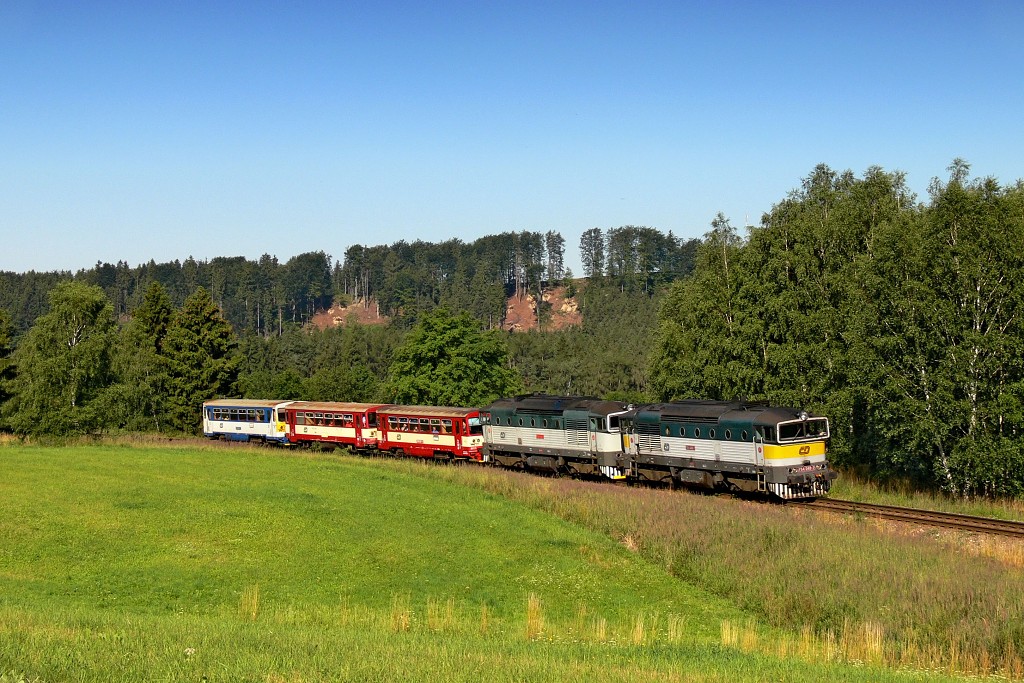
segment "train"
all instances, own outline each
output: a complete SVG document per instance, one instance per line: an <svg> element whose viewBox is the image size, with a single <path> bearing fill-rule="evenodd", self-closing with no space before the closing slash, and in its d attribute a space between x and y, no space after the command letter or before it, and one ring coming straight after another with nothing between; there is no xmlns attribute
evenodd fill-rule
<svg viewBox="0 0 1024 683"><path fill-rule="evenodd" d="M362 403L219 399L203 403L203 433L207 438L296 446L344 447L362 453L383 453L433 459L476 462L535 472L597 477L615 481L647 482L735 492L760 493L782 500L805 499L826 495L837 475L828 463L829 419L759 401L679 401L637 405L590 397L532 394L501 399L479 408Z"/></svg>

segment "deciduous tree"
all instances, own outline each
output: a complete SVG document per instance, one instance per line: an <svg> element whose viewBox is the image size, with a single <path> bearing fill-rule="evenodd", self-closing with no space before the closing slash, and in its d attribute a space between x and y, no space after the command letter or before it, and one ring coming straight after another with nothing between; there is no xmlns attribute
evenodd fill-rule
<svg viewBox="0 0 1024 683"><path fill-rule="evenodd" d="M705 398L710 399L733 399L753 393L756 368L751 364L752 349L745 341L742 328L746 319L741 293L746 281L745 269L741 265L742 240L725 217L718 213L697 254L697 268L692 276L673 285L662 305L652 359L651 379L654 393L663 399Z"/></svg>
<svg viewBox="0 0 1024 683"><path fill-rule="evenodd" d="M8 424L18 433L70 434L90 432L105 425L106 416L96 408L97 399L112 381L112 352L115 329L112 307L101 287L65 280L50 292L50 311L37 319L12 356L17 372L11 384L13 397L4 406Z"/></svg>
<svg viewBox="0 0 1024 683"><path fill-rule="evenodd" d="M174 316L174 308L164 287L159 282L152 282L148 288L141 304L133 313L132 319L117 338L117 352L114 362L115 373L118 379L104 396L105 408L112 425L135 431L164 431L169 425L169 402L170 380L168 359L164 354L164 342Z"/></svg>
<svg viewBox="0 0 1024 683"><path fill-rule="evenodd" d="M397 350L382 393L386 401L435 405L477 406L486 404L500 397L515 394L520 388L520 381L510 366L507 348L497 331L481 331L479 322L466 313L454 317L446 309L438 309L424 316Z"/></svg>

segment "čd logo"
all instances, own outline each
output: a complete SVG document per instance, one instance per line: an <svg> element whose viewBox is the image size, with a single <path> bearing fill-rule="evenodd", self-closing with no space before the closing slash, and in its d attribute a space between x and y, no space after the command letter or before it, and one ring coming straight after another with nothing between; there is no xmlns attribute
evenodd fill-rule
<svg viewBox="0 0 1024 683"><path fill-rule="evenodd" d="M800 455L806 455L810 453L810 447L809 445L805 445L800 447L799 452Z"/></svg>

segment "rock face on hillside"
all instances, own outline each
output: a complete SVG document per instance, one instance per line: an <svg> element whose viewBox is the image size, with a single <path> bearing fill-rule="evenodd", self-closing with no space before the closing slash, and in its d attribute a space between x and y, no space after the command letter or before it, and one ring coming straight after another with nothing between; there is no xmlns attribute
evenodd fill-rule
<svg viewBox="0 0 1024 683"><path fill-rule="evenodd" d="M366 325L385 324L389 321L388 317L380 314L375 300L371 299L367 302L360 299L347 306L341 306L337 304L325 311L318 312L312 319L312 324L320 329L342 326L349 322L354 322Z"/></svg>
<svg viewBox="0 0 1024 683"><path fill-rule="evenodd" d="M375 300L371 299L367 302L360 299L347 306L336 305L327 310L318 312L312 319L312 324L320 329L343 326L351 321L364 325L385 324L390 320L388 316L381 315ZM560 330L581 324L582 318L575 298L566 297L566 288L561 286L544 290L543 301L550 304L550 315L544 326L545 331ZM522 297L512 296L507 300L505 318L502 328L513 332L534 330L538 329L537 302L535 295L526 295Z"/></svg>
<svg viewBox="0 0 1024 683"><path fill-rule="evenodd" d="M543 327L546 331L563 329L581 324L582 320L575 298L567 298L565 287L556 287L544 291L543 301L550 304L550 316ZM527 295L521 298L514 296L507 301L505 321L502 328L514 332L538 329L537 308L537 301L535 295Z"/></svg>

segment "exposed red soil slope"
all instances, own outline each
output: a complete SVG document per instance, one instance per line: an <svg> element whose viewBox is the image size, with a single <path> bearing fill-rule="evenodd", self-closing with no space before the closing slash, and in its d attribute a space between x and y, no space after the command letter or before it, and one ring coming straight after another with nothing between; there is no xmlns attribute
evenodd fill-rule
<svg viewBox="0 0 1024 683"><path fill-rule="evenodd" d="M319 312L312 318L312 324L320 329L342 326L351 321L365 325L384 324L390 321L388 317L380 314L375 300L371 298L368 303L361 299L348 306L341 306L337 304L328 310ZM543 300L551 304L550 318L545 325L545 330L560 330L581 324L582 320L575 298L566 297L566 287L558 286L544 291ZM510 297L506 303L505 321L502 328L511 331L525 331L538 329L536 306L536 296L526 295L521 298L517 296Z"/></svg>
<svg viewBox="0 0 1024 683"><path fill-rule="evenodd" d="M346 325L350 321L365 325L384 324L388 322L389 318L380 314L375 300L370 299L368 303L361 299L348 306L341 306L337 304L325 311L320 311L312 318L312 324L321 329Z"/></svg>
<svg viewBox="0 0 1024 683"><path fill-rule="evenodd" d="M543 294L543 300L551 305L550 317L545 324L545 330L561 330L573 326L581 324L582 320L575 298L566 297L566 288L560 286L545 290ZM503 329L514 331L525 331L538 329L537 310L537 303L535 295L527 295L522 297L514 296L507 301L505 320Z"/></svg>

